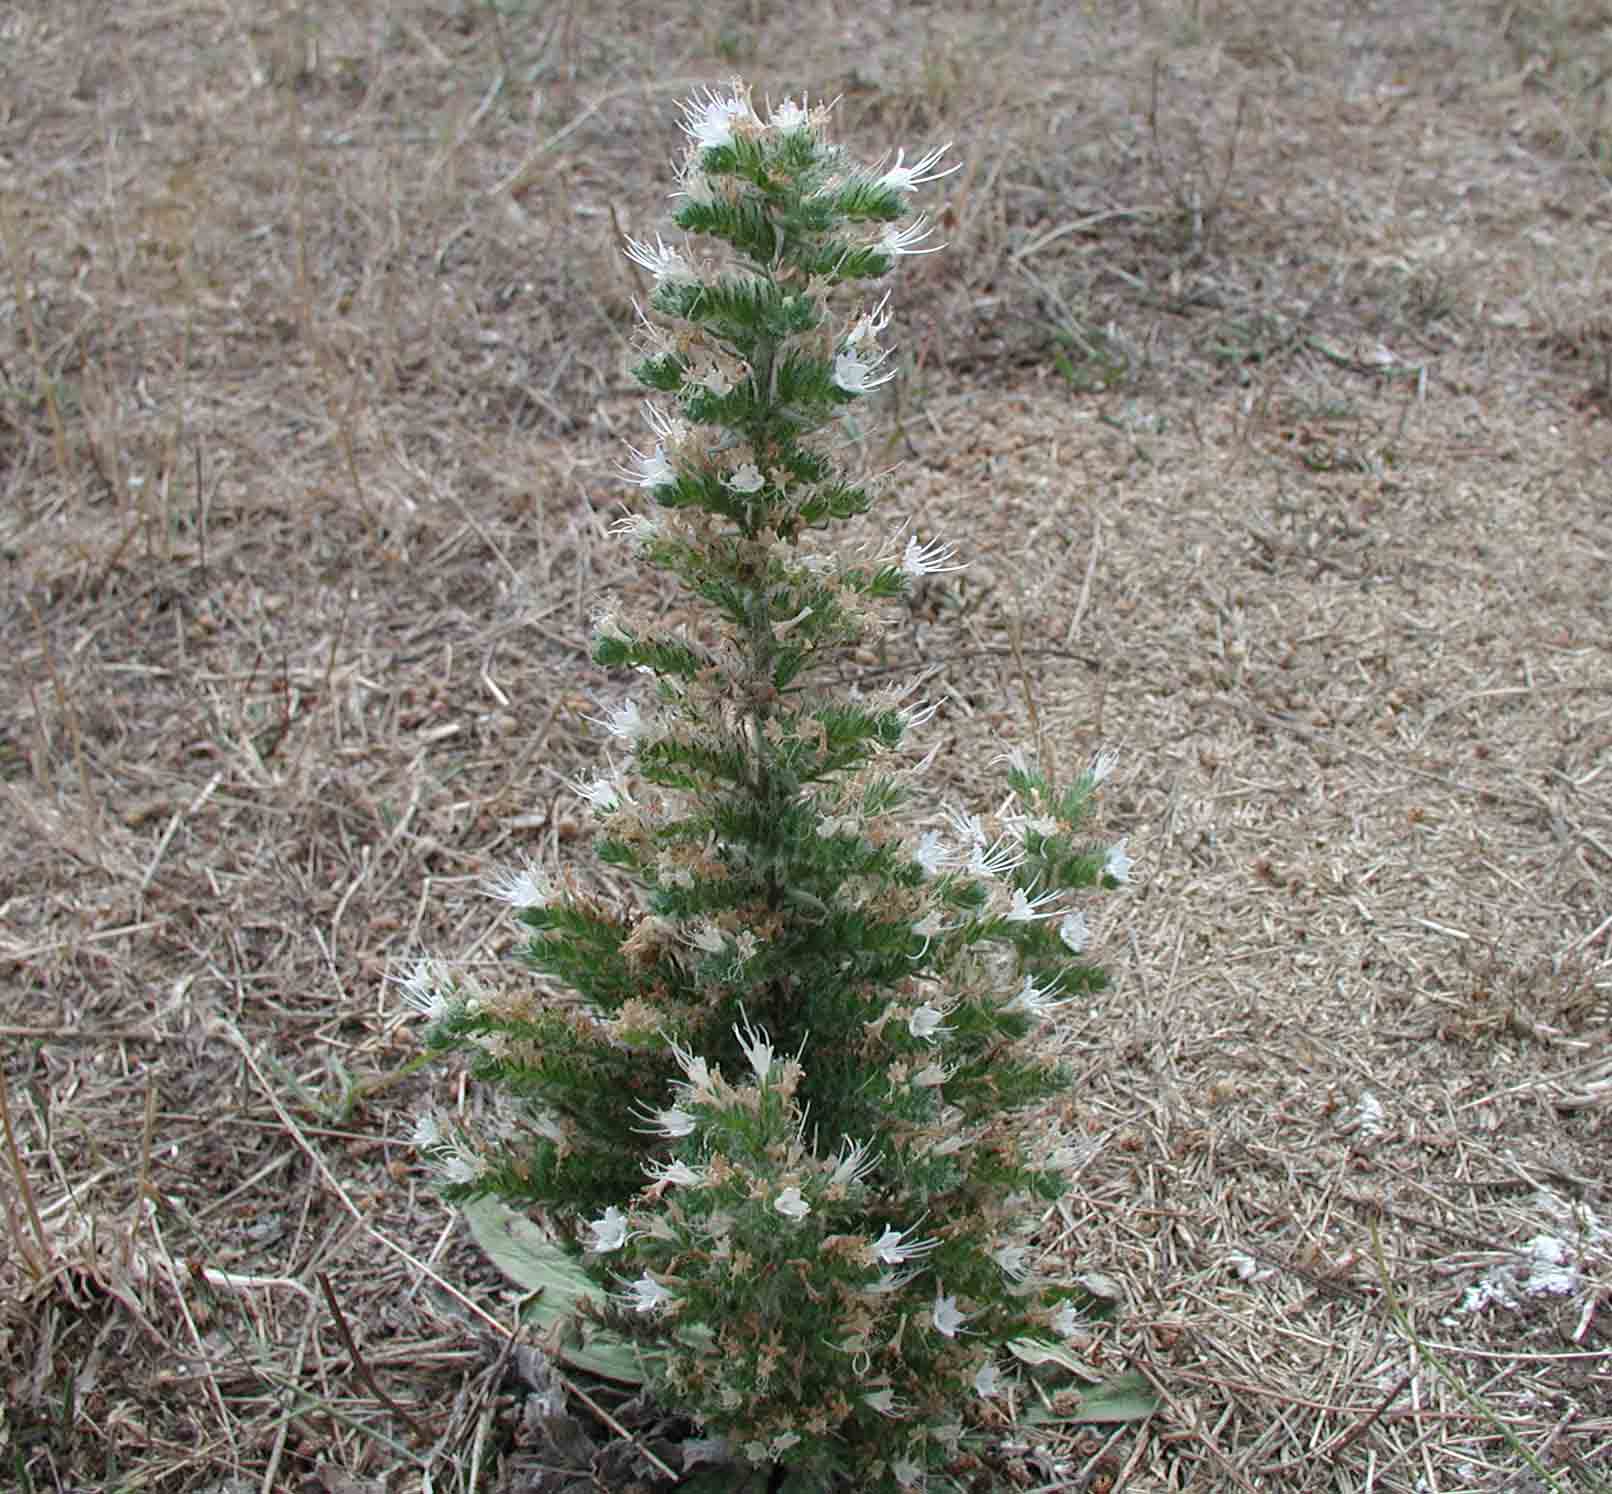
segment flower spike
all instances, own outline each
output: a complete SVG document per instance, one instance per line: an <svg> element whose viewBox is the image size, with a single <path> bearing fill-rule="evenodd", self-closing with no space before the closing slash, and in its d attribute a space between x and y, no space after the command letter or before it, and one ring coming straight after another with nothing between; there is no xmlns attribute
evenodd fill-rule
<svg viewBox="0 0 1612 1494"><path fill-rule="evenodd" d="M422 961L398 981L432 1055L455 1050L491 1094L403 1125L452 1202L485 1195L540 1223L569 1259L566 1289L530 1306L550 1344L574 1344L587 1323L629 1325L653 1399L701 1429L684 1459L751 1464L713 1477L819 1487L825 1469L848 1488L932 1490L953 1474L964 1439L1016 1437L1014 1348L1094 1331L1054 1296L1043 1206L1068 1192L1086 1157L1047 1113L1075 1084L1054 1020L1105 982L1085 953L1102 896L1133 875L1127 843L1084 830L1114 765L1105 751L1086 764L1021 745L1036 735L1004 722L1004 743L959 762L955 695L935 665L887 678L880 649L916 594L965 569L958 546L930 530L918 498L881 508L895 470L863 462L859 402L904 368L887 285L908 258L940 249L934 206L916 195L961 169L945 144L864 161L833 139L831 108L797 89L776 104L739 81L695 89L678 107L668 220L625 238L645 428L617 453L621 484L575 534L581 594L589 594L595 528L619 543L621 584L591 601L590 672L562 669L546 706L581 724L586 766L509 753L511 825L486 841L532 852L483 884L516 924L520 970L494 981L464 965ZM963 806L935 776L1005 780L991 796ZM922 624L939 659L955 618ZM583 832L597 837L585 865L563 864ZM542 775L561 778L560 804L548 804Z"/></svg>

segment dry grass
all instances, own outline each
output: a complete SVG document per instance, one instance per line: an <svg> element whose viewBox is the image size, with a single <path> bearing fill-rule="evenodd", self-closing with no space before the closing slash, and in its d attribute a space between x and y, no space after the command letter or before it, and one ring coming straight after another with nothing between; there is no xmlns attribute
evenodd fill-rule
<svg viewBox="0 0 1612 1494"><path fill-rule="evenodd" d="M420 1102L478 1104L446 1073L419 1071L385 974L422 947L494 963L507 945L474 882L512 853L586 855L563 779L597 754L583 719L625 688L588 664L585 620L604 590L645 590L601 531L639 399L624 370L634 284L616 238L659 222L674 100L738 68L766 89L843 95L842 133L864 151L954 138L969 165L948 184L948 255L915 262L897 297L909 368L863 455L906 457L900 506L977 559L856 668L941 661L953 793L989 797L989 742L1036 729L1063 760L1120 742L1127 765L1106 806L1145 874L1102 940L1117 981L1067 1036L1092 1157L1046 1245L1115 1281L1124 1308L1086 1347L1094 1368L1145 1373L1164 1406L1146 1425L1069 1432L1052 1488L1524 1493L1612 1481L1612 275L1611 12L1585 3L1322 5L821 4L787 75L781 7L357 0L341 5L60 1L1 16L0 245L5 259L0 538L0 975L2 1484L22 1490L391 1491L536 1488L511 1373L513 1300L440 1206L404 1139ZM1538 1236L1562 1242L1564 1292L1544 1295Z"/></svg>

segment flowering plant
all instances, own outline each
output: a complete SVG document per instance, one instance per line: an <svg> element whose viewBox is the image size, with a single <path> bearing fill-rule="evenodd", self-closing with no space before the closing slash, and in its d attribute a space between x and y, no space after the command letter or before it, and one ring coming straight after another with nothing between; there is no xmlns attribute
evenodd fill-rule
<svg viewBox="0 0 1612 1494"><path fill-rule="evenodd" d="M921 807L922 761L903 754L931 713L906 690L833 693L815 674L880 626L880 607L927 575L959 569L952 546L912 535L872 558L843 557L822 539L835 522L868 512L875 495L836 468L823 432L888 378L888 295L832 315L834 293L880 280L929 236L924 218L908 221L913 191L942 175L943 149L870 170L828 141L828 110L788 101L761 116L738 83L686 103L677 225L720 246L721 256L631 239L626 253L655 280L639 380L664 398L648 407L654 443L622 470L652 504L614 525L644 560L680 581L690 605L675 626L599 612L593 658L654 680L600 720L622 761L576 788L601 824L598 853L634 891L619 902L530 863L490 884L531 933L523 957L546 981L493 991L428 961L405 982L436 1049L467 1053L474 1074L514 1101L501 1136L429 1119L418 1133L457 1201L491 1195L538 1215L600 1290L582 1311L643 1346L653 1390L745 1460L798 1475L808 1488L909 1489L950 1464L968 1428L1009 1422L1018 1375L1074 1330L1084 1296L1043 1259L1039 1218L1063 1194L1073 1152L1046 1109L1071 1081L1044 1053L1055 1009L1104 980L1088 960L1084 896L1127 880L1129 856L1080 834L1110 754L1061 789L1019 751L1006 755L1007 796L993 814Z"/></svg>

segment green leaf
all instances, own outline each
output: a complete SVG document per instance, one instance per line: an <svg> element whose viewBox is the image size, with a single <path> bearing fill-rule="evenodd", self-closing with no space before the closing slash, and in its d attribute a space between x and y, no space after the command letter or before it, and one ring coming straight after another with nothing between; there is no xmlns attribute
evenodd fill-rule
<svg viewBox="0 0 1612 1494"><path fill-rule="evenodd" d="M1150 1383L1140 1374L1120 1375L1082 1392L1080 1406L1072 1412L1060 1413L1034 1408L1027 1419L1067 1425L1090 1424L1112 1424L1145 1421L1159 1409L1158 1398Z"/></svg>
<svg viewBox="0 0 1612 1494"><path fill-rule="evenodd" d="M535 1296L523 1310L523 1317L547 1330L562 1324L576 1341L564 1343L556 1352L568 1365L606 1379L641 1386L647 1378L638 1348L579 1317L576 1306L583 1300L602 1302L604 1295L578 1264L533 1223L491 1196L465 1202L460 1208L477 1243L509 1279Z"/></svg>
<svg viewBox="0 0 1612 1494"><path fill-rule="evenodd" d="M605 1295L577 1262L535 1224L494 1197L487 1196L462 1203L461 1210L478 1245L509 1279L533 1295L533 1300L522 1306L522 1319L535 1324L549 1337L551 1351L571 1366L606 1379L636 1386L646 1383L660 1356L657 1350L642 1347L592 1323L577 1311L580 1302L604 1303ZM677 1336L682 1342L708 1350L713 1337L702 1323L684 1327Z"/></svg>
<svg viewBox="0 0 1612 1494"><path fill-rule="evenodd" d="M1101 1380L1101 1374L1066 1347L1037 1339L1021 1338L1009 1341L1007 1348L1021 1361L1032 1366L1054 1364L1085 1380L1095 1383Z"/></svg>

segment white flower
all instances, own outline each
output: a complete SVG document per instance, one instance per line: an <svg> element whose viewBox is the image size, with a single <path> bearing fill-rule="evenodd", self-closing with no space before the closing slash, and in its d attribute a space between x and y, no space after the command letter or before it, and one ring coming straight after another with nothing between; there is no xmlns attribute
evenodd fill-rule
<svg viewBox="0 0 1612 1494"><path fill-rule="evenodd" d="M876 343L877 336L887 327L891 319L891 314L887 309L889 298L888 291L874 309L858 318L845 338L845 345L858 351L865 342Z"/></svg>
<svg viewBox="0 0 1612 1494"><path fill-rule="evenodd" d="M599 1253L608 1253L622 1248L628 1237L627 1221L625 1216L617 1207L609 1206L600 1218L589 1222L588 1227L590 1232L586 1248Z"/></svg>
<svg viewBox="0 0 1612 1494"><path fill-rule="evenodd" d="M950 174L961 168L960 162L940 171L934 169L950 148L949 144L934 149L909 165L903 165L904 150L898 149L896 163L879 178L879 185L890 189L911 192L918 186Z"/></svg>
<svg viewBox="0 0 1612 1494"><path fill-rule="evenodd" d="M1015 889L1009 910L1005 916L1008 922L1027 922L1056 916L1057 909L1046 906L1057 900L1060 895L1058 889L1052 889L1032 899L1024 889Z"/></svg>
<svg viewBox="0 0 1612 1494"><path fill-rule="evenodd" d="M897 713L901 718L904 731L914 730L927 724L939 711L941 702L934 700L901 708Z"/></svg>
<svg viewBox="0 0 1612 1494"><path fill-rule="evenodd" d="M810 1205L803 1197L798 1186L790 1186L783 1189L774 1201L774 1209L787 1218L797 1220L804 1218L811 1210Z"/></svg>
<svg viewBox="0 0 1612 1494"><path fill-rule="evenodd" d="M648 1128L669 1139L677 1139L691 1134L696 1126L698 1118L676 1106L665 1109L651 1112L654 1124Z"/></svg>
<svg viewBox="0 0 1612 1494"><path fill-rule="evenodd" d="M845 1149L829 1178L829 1187L843 1187L860 1181L877 1166L878 1159L876 1155L869 1155L869 1143L853 1144L848 1136L843 1139Z"/></svg>
<svg viewBox="0 0 1612 1494"><path fill-rule="evenodd" d="M574 779L570 785L576 793L596 811L607 814L633 802L620 783L613 779L599 778L587 783Z"/></svg>
<svg viewBox="0 0 1612 1494"><path fill-rule="evenodd" d="M1103 749L1095 754L1088 770L1088 775L1093 786L1103 783L1112 773L1117 764L1119 755L1117 751L1112 749Z"/></svg>
<svg viewBox="0 0 1612 1494"><path fill-rule="evenodd" d="M629 700L618 706L605 718L585 717L592 724L602 726L612 736L631 744L637 743L649 727L636 701Z"/></svg>
<svg viewBox="0 0 1612 1494"><path fill-rule="evenodd" d="M891 1265L898 1265L925 1255L938 1246L939 1240L932 1238L908 1242L906 1237L917 1229L916 1224L907 1231L898 1231L890 1225L873 1245L874 1252L879 1261Z"/></svg>
<svg viewBox="0 0 1612 1494"><path fill-rule="evenodd" d="M734 123L741 121L759 122L748 99L735 84L735 95L723 98L710 89L694 95L682 105L684 119L681 127L698 149L705 150L732 145Z"/></svg>
<svg viewBox="0 0 1612 1494"><path fill-rule="evenodd" d="M895 378L895 370L889 370L877 377L873 377L874 372L889 354L883 352L877 360L865 361L854 351L846 350L837 354L834 363L832 382L843 391L854 394L865 393Z"/></svg>
<svg viewBox="0 0 1612 1494"><path fill-rule="evenodd" d="M895 1459L891 1466L892 1474L903 1487L920 1487L925 1481L924 1471L920 1465L907 1458Z"/></svg>
<svg viewBox="0 0 1612 1494"><path fill-rule="evenodd" d="M1014 828L1021 841L1026 839L1032 831L1044 840L1049 840L1058 835L1061 827L1056 819L1047 815L1039 816L1019 816L1015 818Z"/></svg>
<svg viewBox="0 0 1612 1494"><path fill-rule="evenodd" d="M660 1283L655 1281L646 1270L639 1279L630 1284L626 1295L631 1308L641 1314L650 1314L674 1301L672 1294Z"/></svg>
<svg viewBox="0 0 1612 1494"><path fill-rule="evenodd" d="M1024 747L1018 746L989 760L991 765L1006 762L1010 771L1027 777L1033 775L1036 771L1030 764Z"/></svg>
<svg viewBox="0 0 1612 1494"><path fill-rule="evenodd" d="M662 1186L668 1185L697 1186L705 1181L705 1173L701 1170L692 1168L679 1159L665 1162L652 1162L644 1164L644 1170L654 1184Z"/></svg>
<svg viewBox="0 0 1612 1494"><path fill-rule="evenodd" d="M765 480L754 463L745 463L736 469L725 481L725 485L735 492L742 494L750 494L758 491L764 486Z"/></svg>
<svg viewBox="0 0 1612 1494"><path fill-rule="evenodd" d="M1018 867L1025 858L1023 846L1009 836L1002 836L988 846L982 841L976 841L971 848L967 863L967 869L976 876L995 878L1004 876Z"/></svg>
<svg viewBox="0 0 1612 1494"><path fill-rule="evenodd" d="M638 464L636 469L617 463L617 469L623 477L638 487L648 489L675 482L678 474L667 458L663 445L657 444L651 453L646 454L629 445L629 450Z"/></svg>
<svg viewBox="0 0 1612 1494"><path fill-rule="evenodd" d="M788 1449L802 1440L800 1434L790 1431L776 1434L764 1444L760 1439L753 1439L743 1444L743 1450L747 1458L754 1464L776 1463ZM722 1393L724 1409L737 1409L741 1402L738 1392L730 1387L724 1387ZM685 1467L689 1466L685 1454Z"/></svg>
<svg viewBox="0 0 1612 1494"><path fill-rule="evenodd" d="M660 533L663 526L658 518L652 515L626 513L611 523L607 532L613 537L626 538L629 542L640 546L646 544ZM600 630L596 621L595 632Z"/></svg>
<svg viewBox="0 0 1612 1494"><path fill-rule="evenodd" d="M973 1386L976 1394L983 1399L1000 1393L1000 1374L995 1364L987 1360L977 1371L973 1380Z"/></svg>
<svg viewBox="0 0 1612 1494"><path fill-rule="evenodd" d="M396 980L402 991L405 1003L432 1023L442 1022L449 1014L451 1005L448 993L451 989L452 981L445 967L438 960L423 958L415 962L406 976Z"/></svg>
<svg viewBox="0 0 1612 1494"><path fill-rule="evenodd" d="M759 1082L765 1083L769 1074L774 1052L765 1029L753 1028L745 1016L742 1026L735 1023L733 1030Z"/></svg>
<svg viewBox="0 0 1612 1494"><path fill-rule="evenodd" d="M948 1296L937 1293L931 1312L931 1321L936 1330L948 1338L955 1337L959 1329L967 1320L967 1315L960 1313L956 1307L956 1296Z"/></svg>
<svg viewBox="0 0 1612 1494"><path fill-rule="evenodd" d="M1082 1319L1074 1303L1065 1300L1050 1318L1050 1325L1055 1333L1064 1338L1072 1337L1081 1325Z"/></svg>
<svg viewBox="0 0 1612 1494"><path fill-rule="evenodd" d="M670 195L684 197L701 205L709 206L717 200L718 188L699 168L698 155L690 158L678 173L679 190Z"/></svg>
<svg viewBox="0 0 1612 1494"><path fill-rule="evenodd" d="M1018 1244L1010 1244L999 1247L992 1254L992 1258L1002 1271L1013 1280L1022 1280L1028 1271L1028 1248Z"/></svg>
<svg viewBox="0 0 1612 1494"><path fill-rule="evenodd" d="M1058 933L1061 941L1072 953L1079 954L1085 950L1090 940L1090 930L1084 913L1077 909L1066 914L1059 924Z"/></svg>
<svg viewBox="0 0 1612 1494"><path fill-rule="evenodd" d="M645 418L659 442L676 447L688 439L689 429L685 422L652 401L645 400L641 407Z"/></svg>
<svg viewBox="0 0 1612 1494"><path fill-rule="evenodd" d="M962 840L975 846L984 846L987 838L980 817L974 814L969 814L956 810L947 810L946 815L947 821Z"/></svg>
<svg viewBox="0 0 1612 1494"><path fill-rule="evenodd" d="M443 1177L451 1184L458 1185L474 1183L486 1172L488 1165L486 1158L474 1150L460 1136L443 1141L443 1149L438 1154L438 1160Z"/></svg>
<svg viewBox="0 0 1612 1494"><path fill-rule="evenodd" d="M545 907L555 894L554 883L529 859L519 868L507 868L489 877L483 884L483 890L490 896L518 910Z"/></svg>
<svg viewBox="0 0 1612 1494"><path fill-rule="evenodd" d="M893 1389L885 1388L877 1391L865 1393L861 1397L865 1404L880 1414L894 1418L900 1418L907 1408L907 1404L898 1400Z"/></svg>
<svg viewBox="0 0 1612 1494"><path fill-rule="evenodd" d="M1027 975L1020 990L1007 1005L1010 1010L1019 1009L1034 1017L1041 1017L1065 1002L1053 999L1053 986L1044 989L1036 985L1033 977Z"/></svg>
<svg viewBox="0 0 1612 1494"><path fill-rule="evenodd" d="M951 1076L951 1071L938 1062L932 1062L923 1069L913 1075L911 1082L916 1087L938 1088L944 1085Z"/></svg>
<svg viewBox="0 0 1612 1494"><path fill-rule="evenodd" d="M411 1142L418 1150L429 1151L442 1144L443 1139L440 1124L434 1112L426 1111L417 1118L411 1134Z"/></svg>
<svg viewBox="0 0 1612 1494"><path fill-rule="evenodd" d="M788 131L796 129L807 123L809 118L807 111L803 106L791 99L785 99L782 103L770 109L768 119L768 126L779 131Z"/></svg>
<svg viewBox="0 0 1612 1494"><path fill-rule="evenodd" d="M1128 837L1121 840L1108 852L1104 870L1105 874L1122 884L1129 882L1133 861L1126 849Z"/></svg>
<svg viewBox="0 0 1612 1494"><path fill-rule="evenodd" d="M934 877L957 864L952 852L938 831L930 830L922 835L913 854L913 859L929 876Z"/></svg>
<svg viewBox="0 0 1612 1494"><path fill-rule="evenodd" d="M926 1001L913 1012L908 1021L909 1030L913 1037L926 1041L933 1041L938 1037L945 1037L955 1030L942 1025L944 1014L941 1010Z"/></svg>
<svg viewBox="0 0 1612 1494"><path fill-rule="evenodd" d="M963 564L954 562L955 546L938 540L924 546L915 535L908 539L901 564L901 569L910 579L918 579L926 575L959 571L965 568Z"/></svg>
<svg viewBox="0 0 1612 1494"><path fill-rule="evenodd" d="M667 246L657 235L654 247L628 236L625 252L630 259L653 275L658 285L668 283L697 283L698 278L686 259L676 250Z"/></svg>
<svg viewBox="0 0 1612 1494"><path fill-rule="evenodd" d="M707 1089L711 1081L707 1060L682 1047L673 1040L668 1040L674 1057L685 1075L691 1090L696 1091Z"/></svg>
<svg viewBox="0 0 1612 1494"><path fill-rule="evenodd" d="M932 235L933 227L927 225L927 217L920 217L905 228L899 229L893 225L886 229L876 247L884 254L893 257L909 254L936 252L944 245L936 245L921 249L913 247Z"/></svg>
<svg viewBox="0 0 1612 1494"><path fill-rule="evenodd" d="M719 366L713 363L705 373L691 381L703 387L718 397L724 397L736 387Z"/></svg>
<svg viewBox="0 0 1612 1494"><path fill-rule="evenodd" d="M723 930L710 920L703 920L688 932L687 937L690 943L706 953L719 955L725 952L726 942Z"/></svg>

